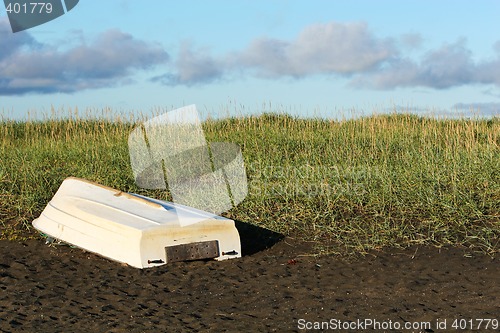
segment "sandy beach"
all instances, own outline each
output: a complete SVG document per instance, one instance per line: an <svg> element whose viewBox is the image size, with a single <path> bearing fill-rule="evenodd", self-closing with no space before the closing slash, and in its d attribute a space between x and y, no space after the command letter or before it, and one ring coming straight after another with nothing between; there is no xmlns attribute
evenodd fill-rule
<svg viewBox="0 0 500 333"><path fill-rule="evenodd" d="M311 256L311 244L270 233L261 237L252 237L252 230L241 230L243 251L243 258L221 262L213 261L180 262L144 270L132 268L67 245L47 245L41 239L22 242L0 241L0 332L267 332L304 332L322 326L318 331L431 332L454 331L451 325L459 320L477 330L477 319L500 319L500 261L482 254L472 253L463 248L449 248L415 247L407 249L388 249L352 259L329 256ZM407 330L404 325L420 325L420 329Z"/></svg>

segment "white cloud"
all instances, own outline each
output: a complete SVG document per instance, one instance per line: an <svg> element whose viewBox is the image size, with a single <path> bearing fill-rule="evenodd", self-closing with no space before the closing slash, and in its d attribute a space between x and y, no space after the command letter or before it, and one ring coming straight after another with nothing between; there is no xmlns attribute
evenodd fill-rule
<svg viewBox="0 0 500 333"><path fill-rule="evenodd" d="M365 23L332 23L316 24L304 28L294 39L288 40L265 37L258 38L250 42L246 48L217 57L212 56L207 49L194 49L192 45L183 45L179 53L175 68L170 72L152 79L171 85L179 84L184 85L205 84L240 73L271 79L290 77L298 79L315 75L343 76L350 79L350 86L386 90L402 87L427 87L435 89L442 89L471 84L489 84L500 85L500 40L495 46L498 56L494 59L474 62L472 53L464 39L430 50L418 59L411 58L404 52L408 50L422 49L424 40L419 34L406 34L393 38L380 38L374 35Z"/></svg>
<svg viewBox="0 0 500 333"><path fill-rule="evenodd" d="M471 50L467 48L465 40L462 39L452 44L446 44L436 50L432 50L425 54L419 62L414 61L407 58L401 58L391 59L379 69L375 71L364 73L360 73L353 79L352 84L356 86L361 86L379 89L391 89L399 87L428 87L436 89L444 89L471 84L500 84L500 51L496 59L490 60L484 60L478 63L473 62L473 54Z"/></svg>
<svg viewBox="0 0 500 333"><path fill-rule="evenodd" d="M3 47L6 43L10 48L2 48L0 52L0 95L8 95L21 94L33 92L38 93L64 92L69 93L84 89L112 86L129 81L133 69L145 69L157 64L166 62L170 56L159 46L136 39L132 36L117 30L109 30L102 33L90 44L80 44L64 51L59 51L57 46L38 43L26 32L22 32L14 34L2 33L0 37L0 43ZM8 24L6 20L0 20L0 30L4 30Z"/></svg>
<svg viewBox="0 0 500 333"><path fill-rule="evenodd" d="M232 73L247 72L253 75L269 78L289 77L300 78L311 75L328 74L348 75L372 69L395 55L396 51L391 39L379 39L372 35L364 23L353 23L343 24L334 22L325 24L317 24L306 27L294 40L290 41L265 37L255 39L244 50L232 52L217 58L211 55L208 49L195 49L192 44L182 43L173 72L154 77L152 81L160 81L167 85L182 84L187 85L200 84L212 82Z"/></svg>
<svg viewBox="0 0 500 333"><path fill-rule="evenodd" d="M352 23L344 24L332 22L325 24L317 24L307 27L292 41L264 38L253 41L247 49L233 55L233 62L238 66L254 69L260 75L271 77L287 76L298 77L319 74L349 74L372 69L395 55L396 51L390 39L379 39L372 35L364 23Z"/></svg>
<svg viewBox="0 0 500 333"><path fill-rule="evenodd" d="M455 112L468 114L471 116L492 117L493 116L500 117L500 103L489 102L491 103L458 103L453 105L453 109L457 111Z"/></svg>
<svg viewBox="0 0 500 333"><path fill-rule="evenodd" d="M156 82L160 82L167 85L177 85L181 84L188 85L209 83L223 76L224 70L224 64L210 56L208 49L199 48L195 50L190 43L182 43L175 65L176 70L174 75L169 73L152 78L152 81Z"/></svg>
<svg viewBox="0 0 500 333"><path fill-rule="evenodd" d="M424 41L421 35L420 34L412 33L407 33L409 34L405 34L401 35L399 39L402 45L407 48L412 49L418 49L422 47Z"/></svg>
<svg viewBox="0 0 500 333"><path fill-rule="evenodd" d="M202 85L243 75L256 76L270 79L289 78L299 79L319 75L348 78L350 86L386 90L402 87L424 87L439 89L476 84L500 86L500 41L493 45L496 55L489 59L476 60L464 39L428 51L421 56L413 59L406 52L417 49L422 50L424 42L420 34L404 34L390 38L381 38L375 35L365 23L344 23L332 22L307 26L290 40L267 37L261 37L250 41L246 47L214 57L209 48L199 48L191 43L182 43L174 60L169 62L170 56L161 46L138 39L129 34L116 30L107 30L90 43L81 38L62 51L57 46L38 43L27 31L11 35L6 17L0 20L0 44L0 95L63 92L69 93L80 90L113 86L130 82L134 72L162 64L168 64L168 69L150 80L167 85Z"/></svg>

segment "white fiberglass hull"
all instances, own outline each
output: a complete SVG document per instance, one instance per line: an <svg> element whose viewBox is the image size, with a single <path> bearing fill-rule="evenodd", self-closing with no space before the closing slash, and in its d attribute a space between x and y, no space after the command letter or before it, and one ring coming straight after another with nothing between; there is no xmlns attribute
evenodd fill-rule
<svg viewBox="0 0 500 333"><path fill-rule="evenodd" d="M241 257L241 247L239 235L233 220L222 217L181 205L126 193L88 181L72 177L65 180L38 219L33 221L34 228L52 237L119 262L138 268L152 267L175 261L208 258L219 260Z"/></svg>

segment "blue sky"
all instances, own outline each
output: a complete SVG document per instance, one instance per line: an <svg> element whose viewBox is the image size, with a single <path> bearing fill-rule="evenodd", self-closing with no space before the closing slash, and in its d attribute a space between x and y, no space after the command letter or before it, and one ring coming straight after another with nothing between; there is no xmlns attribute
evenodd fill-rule
<svg viewBox="0 0 500 333"><path fill-rule="evenodd" d="M74 9L55 20L22 32L12 33L3 6L0 12L0 115L21 119L26 118L28 113L49 113L52 106L58 110L78 107L78 110L110 108L117 112L149 113L156 109L171 109L195 103L202 114L229 115L281 110L297 115L333 117L365 114L409 107L414 112L447 115L479 109L482 115L500 115L500 2L496 0L466 1L454 0L420 1L339 1L329 0L288 1L282 0L250 1L214 0L210 1L122 0L82 0Z"/></svg>

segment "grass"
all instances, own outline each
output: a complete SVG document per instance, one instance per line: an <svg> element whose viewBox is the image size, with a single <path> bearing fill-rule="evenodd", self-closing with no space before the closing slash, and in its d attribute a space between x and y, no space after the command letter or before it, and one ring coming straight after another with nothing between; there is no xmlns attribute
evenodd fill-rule
<svg viewBox="0 0 500 333"><path fill-rule="evenodd" d="M206 121L203 125L208 141L234 142L242 147L249 184L249 195L241 204L223 215L242 221L252 223L288 235L316 242L318 251L348 254L365 252L386 247L404 247L416 244L441 246L448 245L462 245L494 256L499 250L500 220L500 119L439 120L404 114L376 116L340 121L295 118L282 114L265 115ZM72 176L85 178L125 191L131 191L169 200L169 194L161 191L145 191L135 186L128 155L127 138L135 124L126 120L83 120L69 116L69 119L19 122L0 120L0 237L11 239L35 237L30 222L39 215L65 177Z"/></svg>

